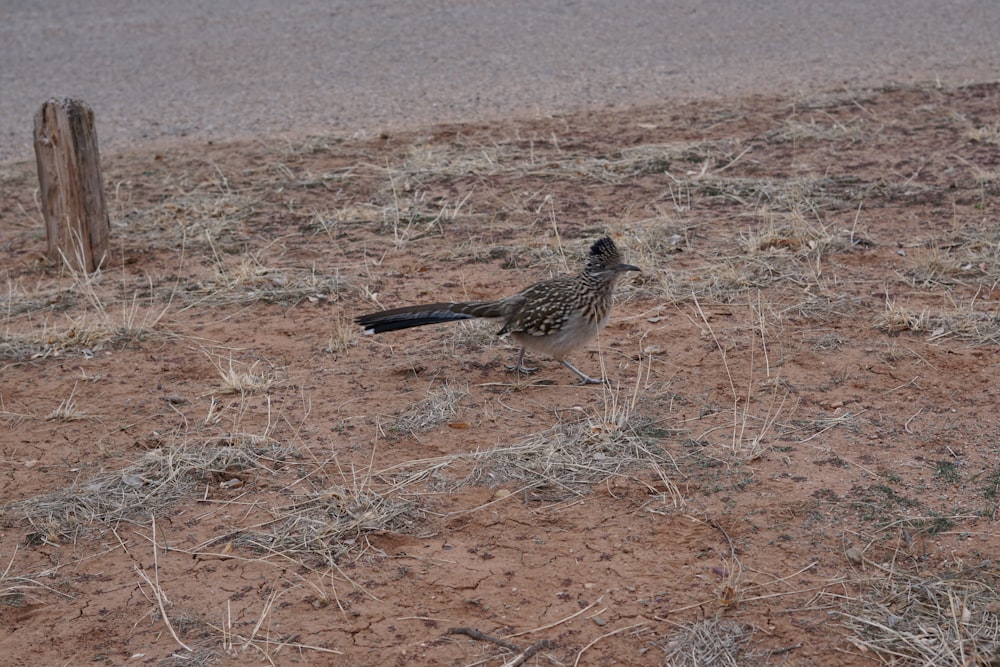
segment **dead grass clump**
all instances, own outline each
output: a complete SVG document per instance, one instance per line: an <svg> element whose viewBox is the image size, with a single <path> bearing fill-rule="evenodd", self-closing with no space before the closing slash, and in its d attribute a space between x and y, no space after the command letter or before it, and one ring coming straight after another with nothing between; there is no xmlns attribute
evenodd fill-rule
<svg viewBox="0 0 1000 667"><path fill-rule="evenodd" d="M60 287L64 280L47 289L40 286L26 291L21 284L8 281L5 329L0 337L0 359L24 360L56 357L65 353L78 352L90 358L105 345L120 347L146 340L159 332L159 326L170 307L172 292L168 294L165 305L154 304L152 277L146 277L147 284L138 288L126 286L124 275L121 287L107 285L107 274L100 271L92 273L77 271L67 265L62 267L72 283L72 287ZM86 304L85 308L77 309L60 317L64 321L52 326L46 316L40 324L30 318L14 320L14 315L46 311L67 310L81 300Z"/></svg>
<svg viewBox="0 0 1000 667"><path fill-rule="evenodd" d="M412 190L415 184L435 180L465 176L472 174L482 175L512 172L518 173L530 164L531 149L526 150L509 141L478 145L465 142L455 142L439 145L419 144L410 149L402 163L395 168L393 175L398 191L407 192Z"/></svg>
<svg viewBox="0 0 1000 667"><path fill-rule="evenodd" d="M791 419L788 423L778 425L777 430L784 439L794 438L800 443L808 442L834 428L843 428L853 432L859 432L860 424L858 413L846 411L842 414L828 416L822 413L812 418Z"/></svg>
<svg viewBox="0 0 1000 667"><path fill-rule="evenodd" d="M432 164L429 170L418 173L402 174L391 168L386 168L389 183L382 188L378 196L379 201L383 203L380 233L385 234L391 232L394 246L398 249L405 247L408 243L431 236L443 236L446 223L454 222L462 216L470 216L472 211L462 212L473 194L471 190L455 200L450 200L442 196L435 196L420 186L419 181L436 180L440 177L436 166Z"/></svg>
<svg viewBox="0 0 1000 667"><path fill-rule="evenodd" d="M496 323L485 320L467 320L458 322L454 328L454 332L449 344L456 350L476 349L497 346L499 339L497 335L498 327Z"/></svg>
<svg viewBox="0 0 1000 667"><path fill-rule="evenodd" d="M357 233L357 228L373 225L377 228L384 220L384 207L369 203L362 202L345 205L331 210L327 209L312 212L309 219L300 225L300 230L304 233L315 235L324 234L332 241L348 233Z"/></svg>
<svg viewBox="0 0 1000 667"><path fill-rule="evenodd" d="M844 625L853 634L847 639L862 651L877 655L885 664L968 667L974 665L993 665L1000 656L1000 615L996 612L1000 598L994 584L987 576L988 566L945 575L925 577L880 567L876 575L864 581L859 596L847 600L842 616Z"/></svg>
<svg viewBox="0 0 1000 667"><path fill-rule="evenodd" d="M309 269L293 268L277 268L266 265L259 253L246 253L234 259L216 258L213 278L188 285L181 293L189 308L198 305L208 305L213 306L261 302L289 306L308 300L338 300L348 287L348 280L339 274L327 275L317 273L314 267Z"/></svg>
<svg viewBox="0 0 1000 667"><path fill-rule="evenodd" d="M44 418L48 421L74 421L84 419L88 416L78 408L75 398L76 387L75 385L69 396L61 401L59 405Z"/></svg>
<svg viewBox="0 0 1000 667"><path fill-rule="evenodd" d="M639 470L651 471L656 482L673 489L664 467L672 464L664 453L646 443L639 435L636 428L586 420L572 423L561 423L543 432L531 435L517 444L499 447L476 455L476 466L462 483L486 485L492 487L514 484L520 489L530 489L544 494L547 499L556 500L587 493L592 485L615 475L633 476Z"/></svg>
<svg viewBox="0 0 1000 667"><path fill-rule="evenodd" d="M658 217L637 221L628 225L625 231L625 245L629 263L639 266L642 272L631 276L623 283L620 293L627 295L635 294L639 296L657 296L670 295L672 270L670 261L667 256L685 251L689 248L691 227L675 223L667 216Z"/></svg>
<svg viewBox="0 0 1000 667"><path fill-rule="evenodd" d="M584 158L573 155L571 164L563 165L567 170L577 172L599 181L612 184L620 184L630 179L651 174L674 174L679 181L688 178L702 178L723 170L736 163L746 152L737 140L724 139L689 142L680 141L666 144L646 144L625 148L614 158Z"/></svg>
<svg viewBox="0 0 1000 667"><path fill-rule="evenodd" d="M150 248L176 249L179 237L183 238L183 246L197 252L225 250L237 251L248 241L243 226L244 220L253 214L261 203L254 195L232 192L224 178L217 184L206 183L170 196L159 206L128 211L121 216L119 224L127 228L130 236Z"/></svg>
<svg viewBox="0 0 1000 667"><path fill-rule="evenodd" d="M972 285L983 284L991 289L1000 283L1000 231L994 227L984 227L980 225L970 225L952 231L942 237L936 237L924 243L927 248L914 250L910 258L910 265L905 272L912 285L926 288L941 285L948 286L958 284Z"/></svg>
<svg viewBox="0 0 1000 667"><path fill-rule="evenodd" d="M673 300L695 297L730 303L749 291L782 284L811 288L822 285L823 261L826 255L852 247L846 233L840 239L820 222L810 220L797 204L790 212L775 212L769 206L758 207L758 214L764 217L766 221L739 235L731 254L718 256L703 265L679 271L660 271L654 274L659 291ZM818 299L804 308L829 317L831 302L847 298L839 296ZM681 237L677 234L674 238L680 244ZM656 252L664 252L661 246Z"/></svg>
<svg viewBox="0 0 1000 667"><path fill-rule="evenodd" d="M647 486L651 494L676 507L683 506L683 498L667 471L668 467L676 470L676 465L668 453L655 446L654 442L672 434L649 420L635 417L642 392L649 386L648 368L639 364L633 388L605 388L603 409L576 421L561 421L545 431L530 435L515 444L405 463L379 472L378 476L398 485L429 481L437 489L451 490L466 485L513 486L520 490L540 491L546 500L558 500L587 493L592 485L617 475L624 476ZM446 477L442 472L449 468L458 472Z"/></svg>
<svg viewBox="0 0 1000 667"><path fill-rule="evenodd" d="M625 226L625 244L630 263L638 265L645 270L654 268L663 261L665 256L681 252L689 248L692 226L675 222L668 216L658 216L653 218L637 221Z"/></svg>
<svg viewBox="0 0 1000 667"><path fill-rule="evenodd" d="M213 360L219 374L221 382L217 392L221 394L259 394L266 393L278 382L274 369L270 367L258 369L261 364L259 360L248 366L234 366L233 358L229 357L227 366L220 360Z"/></svg>
<svg viewBox="0 0 1000 667"><path fill-rule="evenodd" d="M824 333L807 340L811 345L811 349L818 352L835 351L843 347L848 341L846 338L835 333Z"/></svg>
<svg viewBox="0 0 1000 667"><path fill-rule="evenodd" d="M871 136L871 131L866 126L867 119L858 119L845 123L838 122L828 115L824 113L826 122L818 122L816 117L811 117L808 122L791 119L787 119L782 127L764 134L768 143L780 143L813 141L820 142L830 142L846 140L852 142L862 141Z"/></svg>
<svg viewBox="0 0 1000 667"><path fill-rule="evenodd" d="M740 667L747 664L744 650L753 633L752 628L733 621L725 620L716 617L681 626L674 632L659 642L665 654L662 664L671 667L702 667L709 664L715 667Z"/></svg>
<svg viewBox="0 0 1000 667"><path fill-rule="evenodd" d="M739 242L740 249L745 253L751 254L768 253L774 251L786 252L799 257L808 257L817 259L832 245L834 238L827 228L817 222L810 222L802 211L797 209L785 215L765 208L758 213L766 222L741 235Z"/></svg>
<svg viewBox="0 0 1000 667"><path fill-rule="evenodd" d="M906 331L917 333L928 333L930 340L954 338L976 344L1000 344L1000 311L991 312L978 310L974 301L965 307L957 308L942 313L931 313L925 310L918 314L887 300L886 309L877 319L874 328L894 334Z"/></svg>
<svg viewBox="0 0 1000 667"><path fill-rule="evenodd" d="M728 177L713 176L696 182L696 192L707 197L722 198L749 208L765 206L778 210L839 210L856 207L857 193L853 191L861 184L861 180L853 177L820 177L787 179Z"/></svg>
<svg viewBox="0 0 1000 667"><path fill-rule="evenodd" d="M62 596L71 597L67 594L59 591L43 583L37 578L26 576L16 576L11 573L17 554L18 547L15 545L11 556L5 568L0 573L0 605L7 605L13 607L25 604L27 600L37 601L39 599L36 593L47 592Z"/></svg>
<svg viewBox="0 0 1000 667"><path fill-rule="evenodd" d="M930 339L934 340L952 337L978 344L1000 344L1000 311L986 312L977 310L971 306L929 317Z"/></svg>
<svg viewBox="0 0 1000 667"><path fill-rule="evenodd" d="M612 157L586 155L563 151L554 135L550 138L540 137L527 140L519 139L483 145L453 143L445 146L418 146L411 151L396 173L399 178L396 191L409 192L421 183L470 175L557 176L564 178L588 179L611 184L620 184L630 179L649 174L662 174L673 170L686 175L705 175L714 164L723 169L743 156L739 142L732 139L676 142L664 144L646 144L626 148Z"/></svg>
<svg viewBox="0 0 1000 667"><path fill-rule="evenodd" d="M408 407L400 413L389 427L391 431L399 433L408 433L430 429L446 422L457 415L457 405L460 400L469 394L468 389L445 384L437 388L429 390L426 398Z"/></svg>
<svg viewBox="0 0 1000 667"><path fill-rule="evenodd" d="M917 314L887 299L885 310L875 319L874 328L892 334L900 333L905 331L916 332L930 331L928 316L926 311Z"/></svg>
<svg viewBox="0 0 1000 667"><path fill-rule="evenodd" d="M799 318L815 322L825 322L834 321L854 315L866 308L865 302L858 297L842 293L834 294L824 292L818 293L807 292L801 299L796 299L791 303L777 311L777 315L782 318L788 317ZM820 347L815 349L823 349L824 344L827 350L834 341L830 338L820 342Z"/></svg>
<svg viewBox="0 0 1000 667"><path fill-rule="evenodd" d="M346 352L352 347L357 345L359 329L352 319L341 313L334 317L329 330L327 341L324 351L330 354L338 355Z"/></svg>
<svg viewBox="0 0 1000 667"><path fill-rule="evenodd" d="M218 485L237 477L242 478L270 468L269 463L282 460L290 451L277 445L237 446L224 442L214 445L172 446L149 451L133 464L119 470L102 473L89 480L51 494L14 503L5 512L8 518L23 517L33 529L28 541L58 543L64 540L73 540L78 532L89 524L111 525L139 517L164 516L176 502L207 485Z"/></svg>
<svg viewBox="0 0 1000 667"><path fill-rule="evenodd" d="M753 256L723 257L693 268L678 270L667 270L659 272L655 283L640 283L639 289L649 290L654 289L670 302L681 302L693 299L727 304L732 303L749 292L769 287L774 283L797 276L801 270L795 259L786 253L767 257Z"/></svg>
<svg viewBox="0 0 1000 667"><path fill-rule="evenodd" d="M8 319L26 313L66 311L75 304L77 294L71 289L51 285L37 284L33 287L25 286L23 277L15 280L8 277L6 281L7 287L4 293L0 294L0 312Z"/></svg>
<svg viewBox="0 0 1000 667"><path fill-rule="evenodd" d="M926 288L941 285L947 286L957 284L966 279L974 279L980 272L979 267L970 262L963 262L960 258L939 249L933 249L928 252L914 258L912 265L903 272L914 287L921 287Z"/></svg>
<svg viewBox="0 0 1000 667"><path fill-rule="evenodd" d="M68 318L65 325L50 327L46 324L40 328L26 333L8 331L0 336L0 359L19 361L43 359L77 353L89 358L101 351L106 346L124 346L131 342L145 339L150 333L148 329L142 328L131 329L110 325L105 319L84 315L76 318Z"/></svg>
<svg viewBox="0 0 1000 667"><path fill-rule="evenodd" d="M18 362L55 356L59 356L66 348L62 345L52 345L47 338L43 338L36 334L26 334L7 332L0 336L0 360L14 361Z"/></svg>
<svg viewBox="0 0 1000 667"><path fill-rule="evenodd" d="M1000 144L1000 123L994 123L993 125L989 125L973 127L969 127L965 132L965 136L968 140L981 143L992 144Z"/></svg>
<svg viewBox="0 0 1000 667"><path fill-rule="evenodd" d="M348 553L361 553L369 548L368 535L379 532L408 532L423 514L416 502L382 494L370 488L349 487L336 485L303 497L290 505L268 510L276 518L252 530L240 531L233 541L235 545L301 562L317 562L331 566Z"/></svg>
<svg viewBox="0 0 1000 667"><path fill-rule="evenodd" d="M764 222L741 234L738 240L740 254L714 266L708 274L706 295L726 301L748 288L761 288L776 283L788 283L801 287L811 287L820 285L823 269L823 260L829 252L847 247L847 243L839 243L829 229L820 222L811 220L798 206L788 212L777 212L767 207L759 208L758 215L764 218Z"/></svg>

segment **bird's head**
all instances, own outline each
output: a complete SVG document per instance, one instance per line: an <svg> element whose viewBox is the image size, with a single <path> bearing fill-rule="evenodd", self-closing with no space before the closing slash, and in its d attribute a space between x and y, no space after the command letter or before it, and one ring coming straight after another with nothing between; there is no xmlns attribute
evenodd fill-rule
<svg viewBox="0 0 1000 667"><path fill-rule="evenodd" d="M615 275L630 271L640 272L641 269L633 265L623 263L620 251L610 237L604 237L595 242L591 247L589 254L585 262L584 273L596 276L602 276L611 273Z"/></svg>

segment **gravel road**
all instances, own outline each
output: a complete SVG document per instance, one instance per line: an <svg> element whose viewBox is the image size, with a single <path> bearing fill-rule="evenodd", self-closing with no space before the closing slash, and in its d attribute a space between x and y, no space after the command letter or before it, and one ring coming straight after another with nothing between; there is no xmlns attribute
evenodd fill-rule
<svg viewBox="0 0 1000 667"><path fill-rule="evenodd" d="M899 0L895 2L775 0L752 3L736 0L604 0L420 0L416 2L303 0L292 3L244 0L136 2L132 0L37 0L15 0L0 7L0 160L31 158L32 114L50 96L74 96L86 101L95 109L103 151L184 138L213 139L320 132L355 133L455 120L482 120L678 100L939 80L949 84L995 80L1000 73L1000 9L994 0Z"/></svg>

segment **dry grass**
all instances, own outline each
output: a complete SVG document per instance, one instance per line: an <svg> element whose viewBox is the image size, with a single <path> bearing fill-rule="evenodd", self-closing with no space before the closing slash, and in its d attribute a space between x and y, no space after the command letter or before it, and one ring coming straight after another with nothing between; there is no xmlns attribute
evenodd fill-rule
<svg viewBox="0 0 1000 667"><path fill-rule="evenodd" d="M888 333L894 334L906 331L913 332L925 332L930 330L929 319L926 311L919 313L913 312L887 298L884 312L879 315L873 325L875 329Z"/></svg>
<svg viewBox="0 0 1000 667"><path fill-rule="evenodd" d="M20 282L9 281L5 298L5 326L0 338L0 359L19 361L35 360L75 353L91 357L107 346L120 347L141 342L163 333L161 325L171 306L173 291L168 289L164 303L157 303L152 277L146 277L144 287L130 286L123 272L120 286L113 285L106 273L77 271L66 265L61 268L68 277L68 282L61 277L25 290ZM86 304L86 308L71 308L78 300Z"/></svg>
<svg viewBox="0 0 1000 667"><path fill-rule="evenodd" d="M937 313L929 318L930 339L935 340L943 338L954 338L980 345L989 344L993 345L1000 344L1000 309L994 309L990 311L982 311L977 308L974 302L970 302L967 307L954 309L947 312Z"/></svg>
<svg viewBox="0 0 1000 667"><path fill-rule="evenodd" d="M164 664L212 664L222 652L234 658L258 653L270 664L275 664L274 659L282 650L311 651L329 654L340 654L338 650L304 644L295 640L294 636L286 633L276 636L272 633L272 617L276 604L287 590L270 592L256 622L248 636L244 636L234 632L231 608L227 605L226 620L222 627L218 627L194 615L181 612L173 614L173 605L160 581L158 555L161 550L165 553L169 550L168 544L161 544L157 538L157 525L155 515L150 522L150 537L153 566L151 575L141 566L133 564L133 571L142 583L138 588L162 620L173 639L185 652L171 655L178 661L169 660ZM195 635L199 640L198 644L184 642L188 635ZM221 642L221 651L217 644Z"/></svg>
<svg viewBox="0 0 1000 667"><path fill-rule="evenodd" d="M326 346L323 350L328 353L337 355L345 353L351 348L357 345L358 339L358 328L351 318L347 317L342 314L337 314L333 319L331 324Z"/></svg>
<svg viewBox="0 0 1000 667"><path fill-rule="evenodd" d="M932 312L927 308L918 313L887 300L885 311L879 315L874 324L876 329L892 334L906 332L927 334L930 340L953 338L979 345L1000 343L1000 310L994 309L983 311L978 306L979 302L972 300L965 307L951 308L938 312Z"/></svg>
<svg viewBox="0 0 1000 667"><path fill-rule="evenodd" d="M641 145L622 149L616 154L608 157L576 154L562 150L554 137L538 137L527 142L516 139L489 145L453 144L446 146L420 146L410 151L406 159L394 173L396 192L413 192L422 183L443 178L473 175L485 176L536 175L590 180L610 184L620 184L642 175L675 172L688 176L702 175L731 164L741 156L743 148L731 139Z"/></svg>
<svg viewBox="0 0 1000 667"><path fill-rule="evenodd" d="M123 318L116 320L114 315L102 310L97 313L87 312L77 315L64 314L61 324L51 325L46 321L26 332L13 331L9 329L0 336L0 358L15 361L35 360L58 357L68 354L79 354L85 357L91 357L107 347L121 347L143 341L154 334L166 311L151 313L141 310L134 301L132 306L123 312Z"/></svg>
<svg viewBox="0 0 1000 667"><path fill-rule="evenodd" d="M239 363L234 364L234 359L230 355L226 360L214 359L213 362L220 376L220 383L216 393L223 394L265 394L273 388L278 381L276 369L258 359L251 364Z"/></svg>
<svg viewBox="0 0 1000 667"><path fill-rule="evenodd" d="M203 306L218 306L239 304L270 303L285 306L293 306L304 301L336 301L341 299L349 288L349 282L341 275L325 275L317 272L315 266L306 269L273 267L265 265L259 253L249 253L235 258L217 259L214 278L188 285L182 294L187 308Z"/></svg>
<svg viewBox="0 0 1000 667"><path fill-rule="evenodd" d="M753 635L752 628L737 622L716 617L686 625L681 625L673 632L658 642L664 653L662 665L666 667L703 667L709 665L721 667L741 667L748 664L746 652L747 646Z"/></svg>
<svg viewBox="0 0 1000 667"><path fill-rule="evenodd" d="M417 502L403 498L397 488L391 495L379 492L365 484L336 485L296 498L292 504L271 508L270 513L275 519L228 536L234 545L286 561L334 566L346 553L361 554L369 549L368 535L380 532L411 532L423 513Z"/></svg>
<svg viewBox="0 0 1000 667"><path fill-rule="evenodd" d="M631 392L606 387L601 410L572 421L563 419L547 430L524 437L513 444L506 444L483 450L463 452L433 459L412 461L378 472L375 477L388 480L395 486L408 486L429 481L431 488L453 490L466 485L512 488L530 495L535 501L557 502L573 496L586 495L594 485L616 476L634 480L649 489L651 495L674 507L682 506L684 498L674 482L677 472L674 460L657 442L670 432L637 414L637 406L645 390L642 384L646 379L641 366ZM425 407L411 412L417 414L429 414ZM425 417L418 423L427 423Z"/></svg>
<svg viewBox="0 0 1000 667"><path fill-rule="evenodd" d="M611 477L620 476L635 480L675 506L684 502L672 479L675 466L669 455L642 433L650 424L634 420L620 425L609 419L598 417L575 422L561 423L545 431L527 437L512 445L504 445L482 452L465 454L464 458L474 463L473 470L459 483L511 488L527 493L536 501L558 502L572 496L585 495L594 485Z"/></svg>
<svg viewBox="0 0 1000 667"><path fill-rule="evenodd" d="M75 399L76 388L75 385L73 390L67 398L62 400L58 406L44 418L49 421L74 421L86 418L86 414L78 409Z"/></svg>
<svg viewBox="0 0 1000 667"><path fill-rule="evenodd" d="M4 570L0 574L0 605L20 606L29 601L34 602L39 602L43 593L66 597L70 596L42 582L43 575L36 576L14 575L12 570L18 555L18 548L16 545Z"/></svg>
<svg viewBox="0 0 1000 667"><path fill-rule="evenodd" d="M1000 144L1000 122L989 125L970 127L965 133L966 138L972 141L990 144Z"/></svg>
<svg viewBox="0 0 1000 667"><path fill-rule="evenodd" d="M113 340L113 333L85 324L79 331L73 326L67 328L49 329L46 325L40 330L29 333L7 332L0 338L0 359L18 362L58 357L66 353L79 352L86 356L90 356L102 345Z"/></svg>
<svg viewBox="0 0 1000 667"><path fill-rule="evenodd" d="M740 236L739 245L743 252L751 255L773 251L782 251L801 258L819 259L834 243L834 235L818 220L810 220L806 213L797 207L787 213L777 212L768 207L763 207L756 213L764 222Z"/></svg>
<svg viewBox="0 0 1000 667"><path fill-rule="evenodd" d="M235 251L245 246L246 239L243 225L261 202L253 192L236 192L228 185L226 176L216 172L213 180L192 184L190 180L199 177L190 173L168 174L162 186L167 195L162 204L147 208L129 208L123 212L119 224L135 238L141 238L149 248L175 248L180 238L181 246L196 253L212 254L222 251Z"/></svg>
<svg viewBox="0 0 1000 667"><path fill-rule="evenodd" d="M870 122L866 119L860 119L847 123L837 121L828 114L820 113L818 118L812 114L807 121L791 118L787 120L782 127L768 134L768 140L775 142L828 142L845 140L854 141L862 141L871 136L873 129Z"/></svg>
<svg viewBox="0 0 1000 667"><path fill-rule="evenodd" d="M410 433L427 430L443 424L457 416L457 406L461 399L469 395L468 387L457 387L446 383L438 387L430 389L424 399L410 406L397 415L389 426L390 430L397 433Z"/></svg>
<svg viewBox="0 0 1000 667"><path fill-rule="evenodd" d="M933 576L918 576L885 566L875 566L875 573L861 582L861 592L847 601L841 617L850 634L849 641L864 653L876 655L883 664L905 666L926 665L964 667L995 664L1000 657L1000 617L996 609L1000 598L995 587L995 575L988 566Z"/></svg>
<svg viewBox="0 0 1000 667"><path fill-rule="evenodd" d="M770 204L756 205L754 215L762 220L733 238L730 245L712 248L706 261L698 265L681 269L662 259L665 255L698 249L693 239L701 231L693 227L654 219L634 225L630 231L630 252L633 244L645 271L631 282L635 286L624 290L645 297L664 297L673 303L698 298L716 302L731 303L756 290L789 285L804 290L801 311L828 312L850 297L845 294L829 294L831 288L825 278L826 265L833 261L833 255L850 251L852 247L851 232L835 233L813 213L807 214L804 201L789 199L790 211L776 211ZM796 305L788 305L785 310L794 310Z"/></svg>
<svg viewBox="0 0 1000 667"><path fill-rule="evenodd" d="M77 301L78 295L74 287L70 286L53 285L50 281L39 280L33 285L26 285L24 275L13 279L8 275L6 281L6 290L0 297L0 310L8 322L14 317L25 313L56 312L71 308Z"/></svg>
<svg viewBox="0 0 1000 667"><path fill-rule="evenodd" d="M484 320L468 320L466 321L458 321L453 327L453 335L448 344L454 351L459 352L465 350L502 346L502 340L496 335L499 328L497 324Z"/></svg>
<svg viewBox="0 0 1000 667"><path fill-rule="evenodd" d="M756 300L748 299L750 342L749 367L743 387L743 381L738 379L730 365L728 358L729 351L718 337L708 317L696 299L695 304L703 332L714 342L727 378L732 400L732 420L729 453L745 461L753 461L761 457L768 448L767 444L782 412L789 393L778 372L772 370L771 355L781 351L772 349L772 328L764 312L761 295L758 291ZM767 403L762 415L753 407L760 402ZM758 366L763 368L763 377L756 376ZM697 439L705 439L707 432Z"/></svg>
<svg viewBox="0 0 1000 667"><path fill-rule="evenodd" d="M939 286L962 286L974 288L979 285L992 290L1000 283L1000 231L993 226L975 225L966 225L923 241L908 252L908 266L904 273L914 287L928 289Z"/></svg>
<svg viewBox="0 0 1000 667"><path fill-rule="evenodd" d="M12 503L5 509L6 521L26 520L32 529L28 541L55 544L78 539L80 532L93 524L109 525L166 514L175 504L200 488L218 486L234 478L252 478L288 456L289 450L274 444L239 446L222 440L203 444L164 447L147 452L135 462L119 470L101 473L61 491Z"/></svg>

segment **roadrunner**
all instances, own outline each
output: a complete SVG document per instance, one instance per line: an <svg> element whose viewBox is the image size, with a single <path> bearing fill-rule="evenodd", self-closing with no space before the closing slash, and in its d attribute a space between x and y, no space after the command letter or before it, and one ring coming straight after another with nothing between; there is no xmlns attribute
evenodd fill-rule
<svg viewBox="0 0 1000 667"><path fill-rule="evenodd" d="M525 350L547 354L576 374L584 384L604 382L584 374L565 358L570 352L594 339L607 323L610 313L614 287L625 272L640 271L639 267L623 263L620 252L610 237L604 237L593 244L581 272L575 275L542 281L516 294L494 301L454 302L401 307L360 316L354 320L363 327L366 335L377 334L413 327L465 319L482 318L502 324L497 336L508 336L521 346L515 365L507 368L516 372L531 373L538 369L524 366Z"/></svg>

